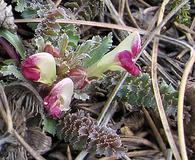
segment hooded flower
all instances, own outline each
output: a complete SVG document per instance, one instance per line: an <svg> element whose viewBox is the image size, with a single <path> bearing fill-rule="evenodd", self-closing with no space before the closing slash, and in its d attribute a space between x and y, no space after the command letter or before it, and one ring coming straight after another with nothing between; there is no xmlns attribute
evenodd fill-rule
<svg viewBox="0 0 195 160"><path fill-rule="evenodd" d="M73 93L74 86L73 82L70 78L66 78L60 81L56 84L54 86L50 92L49 95L44 98L44 107L47 112L49 115L50 116L54 118L59 118L62 111L66 111L69 110L70 107L69 107Z"/></svg>
<svg viewBox="0 0 195 160"><path fill-rule="evenodd" d="M55 81L56 77L56 65L54 57L50 54L45 52L41 52L41 53L34 54L30 56L23 61L21 65L21 70L23 75L26 79L31 80L35 82L39 82L50 85Z"/></svg>
<svg viewBox="0 0 195 160"><path fill-rule="evenodd" d="M137 33L132 33L127 37L114 49L105 55L97 62L87 69L88 78L89 77L98 77L102 75L105 72L109 70L113 71L120 70L125 70L135 77L137 75L141 72L135 64L134 59L139 52L140 48L141 38L140 40L140 35Z"/></svg>

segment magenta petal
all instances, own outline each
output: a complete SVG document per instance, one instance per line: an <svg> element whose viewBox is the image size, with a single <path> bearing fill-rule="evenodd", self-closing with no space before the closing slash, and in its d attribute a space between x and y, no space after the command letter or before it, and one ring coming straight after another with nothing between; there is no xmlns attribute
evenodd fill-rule
<svg viewBox="0 0 195 160"><path fill-rule="evenodd" d="M119 52L118 54L118 58L121 64L121 68L122 67L126 70L132 75L135 76L139 74L140 72L139 68L136 66L132 59L132 54L128 51L124 50L126 51Z"/></svg>
<svg viewBox="0 0 195 160"><path fill-rule="evenodd" d="M49 95L44 98L44 108L48 111L51 109L49 108L56 107L58 99L58 97L54 95L50 95L52 94Z"/></svg>
<svg viewBox="0 0 195 160"><path fill-rule="evenodd" d="M33 59L29 58L28 58L22 62L21 66L21 70L23 75L26 79L34 81L38 81L40 78L40 72L38 68L36 67L35 62Z"/></svg>
<svg viewBox="0 0 195 160"><path fill-rule="evenodd" d="M50 109L48 113L52 118L59 118L61 113L61 109L60 111L59 107L54 107Z"/></svg>
<svg viewBox="0 0 195 160"><path fill-rule="evenodd" d="M23 76L27 79L30 80L34 81L38 81L40 78L40 73L38 69L34 68L27 68L23 67L21 68Z"/></svg>
<svg viewBox="0 0 195 160"><path fill-rule="evenodd" d="M139 53L141 45L141 41L140 36L138 33L134 38L134 39L132 43L131 52L134 59L138 53Z"/></svg>
<svg viewBox="0 0 195 160"><path fill-rule="evenodd" d="M50 96L46 96L44 99L44 107L49 116L51 116L53 118L59 118L61 113L61 112L58 101L58 97L54 95L48 95Z"/></svg>
<svg viewBox="0 0 195 160"><path fill-rule="evenodd" d="M131 75L136 76L140 74L140 71L138 67L134 64L133 63L133 67L131 71L130 70Z"/></svg>

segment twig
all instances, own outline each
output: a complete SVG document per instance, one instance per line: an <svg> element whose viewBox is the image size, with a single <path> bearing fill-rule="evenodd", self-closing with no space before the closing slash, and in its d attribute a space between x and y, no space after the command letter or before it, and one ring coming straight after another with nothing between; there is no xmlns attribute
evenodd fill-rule
<svg viewBox="0 0 195 160"><path fill-rule="evenodd" d="M173 154L171 149L168 149L167 151L167 155L166 160L172 160L173 159L172 156Z"/></svg>
<svg viewBox="0 0 195 160"><path fill-rule="evenodd" d="M142 4L146 6L147 7L151 7L151 5L150 5L143 0L136 0L138 1Z"/></svg>
<svg viewBox="0 0 195 160"><path fill-rule="evenodd" d="M133 27L119 25L117 24L106 23L90 21L74 20L57 19L55 22L57 23L68 24L72 24L83 25L99 27L103 28L116 29L131 32L139 32L139 34L144 35L151 35L152 32L151 31L147 31L142 29L138 29ZM39 23L43 21L43 19L41 18L37 18L35 19L15 19L15 23ZM155 36L156 36L161 39L168 40L171 44L173 40L174 42L174 44L178 44L181 45L181 43L179 43L184 41L176 40L176 39L155 33L152 38ZM143 50L146 48L145 46Z"/></svg>
<svg viewBox="0 0 195 160"><path fill-rule="evenodd" d="M110 109L106 112L109 112L109 114L107 114L104 116L102 121L101 122L100 126L106 126L110 120L113 115L116 111L118 103L115 101L114 100L112 107L110 107Z"/></svg>
<svg viewBox="0 0 195 160"><path fill-rule="evenodd" d="M194 16L192 23L190 27L190 30L193 30L195 27L195 18Z"/></svg>
<svg viewBox="0 0 195 160"><path fill-rule="evenodd" d="M136 157L149 156L154 155L160 152L157 150L142 150L140 151L135 151L129 152L126 154L130 157Z"/></svg>
<svg viewBox="0 0 195 160"><path fill-rule="evenodd" d="M45 159L30 147L28 143L26 143L22 137L13 129L12 132L16 138L23 146L33 157L34 158L37 160L47 160Z"/></svg>
<svg viewBox="0 0 195 160"><path fill-rule="evenodd" d="M157 36L160 40L167 41L170 43L177 45L179 45L184 48L186 47L190 49L191 50L193 50L192 46L187 43L183 41L179 40L169 37L162 35L157 35ZM192 54L191 55L192 57Z"/></svg>
<svg viewBox="0 0 195 160"><path fill-rule="evenodd" d="M131 158L129 158L126 154L125 156L124 154L123 159L127 160L131 160Z"/></svg>
<svg viewBox="0 0 195 160"><path fill-rule="evenodd" d="M6 124L7 125L7 129L8 131L8 127L9 125L7 119L6 111L5 110L2 102L2 98L0 96L0 114L2 117L2 118Z"/></svg>
<svg viewBox="0 0 195 160"><path fill-rule="evenodd" d="M54 2L51 0L46 0L48 4L54 5Z"/></svg>

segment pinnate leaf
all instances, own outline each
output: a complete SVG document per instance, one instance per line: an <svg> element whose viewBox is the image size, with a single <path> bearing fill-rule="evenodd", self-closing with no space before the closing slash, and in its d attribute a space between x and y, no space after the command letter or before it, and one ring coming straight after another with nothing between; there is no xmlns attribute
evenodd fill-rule
<svg viewBox="0 0 195 160"><path fill-rule="evenodd" d="M101 59L104 55L104 54L108 52L112 45L112 33L109 34L105 37L102 39L98 36L92 38L92 42L95 42L95 45L90 49L92 50L89 50L87 54L88 54L88 58L87 56L83 61L84 65L85 68L89 67L96 62ZM87 46L90 43L86 43Z"/></svg>

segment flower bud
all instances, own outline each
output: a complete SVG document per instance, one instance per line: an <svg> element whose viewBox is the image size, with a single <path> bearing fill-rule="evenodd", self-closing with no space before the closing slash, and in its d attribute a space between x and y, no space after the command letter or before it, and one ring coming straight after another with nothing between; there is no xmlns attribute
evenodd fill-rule
<svg viewBox="0 0 195 160"><path fill-rule="evenodd" d="M26 79L31 80L35 82L39 82L50 85L55 81L56 77L56 65L54 57L50 54L45 52L41 52L41 53L34 54L30 56L23 61L21 65L21 70L23 75Z"/></svg>
<svg viewBox="0 0 195 160"><path fill-rule="evenodd" d="M69 104L70 106L72 96L73 94L74 86L73 82L70 78L66 78L60 81L56 84L54 86L50 92L49 95L44 98L44 107L48 114L53 118L59 118L62 111L68 111L70 109Z"/></svg>
<svg viewBox="0 0 195 160"><path fill-rule="evenodd" d="M52 46L52 45L48 43L49 44L46 44L43 50L45 52L49 53L55 57L59 58L60 56L60 52L58 48L54 48L54 46Z"/></svg>
<svg viewBox="0 0 195 160"><path fill-rule="evenodd" d="M83 89L88 83L89 85L89 80L88 80L86 71L81 67L80 66L76 66L75 68L69 70L68 77L72 79L74 83L75 89Z"/></svg>

